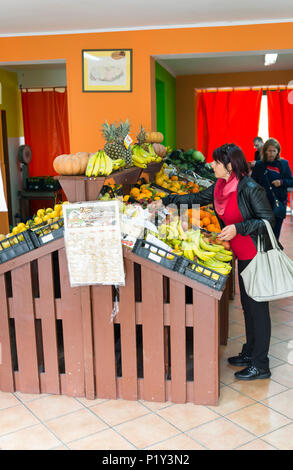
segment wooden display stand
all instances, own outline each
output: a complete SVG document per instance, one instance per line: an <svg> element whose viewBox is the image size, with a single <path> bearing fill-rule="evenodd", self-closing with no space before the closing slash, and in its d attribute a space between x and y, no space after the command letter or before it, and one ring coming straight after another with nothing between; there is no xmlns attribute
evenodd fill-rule
<svg viewBox="0 0 293 470"><path fill-rule="evenodd" d="M155 179L155 174L160 171L164 162L162 161L160 162L153 162L146 167L148 168L143 169L141 175L141 177L143 177L149 182L153 182Z"/></svg>
<svg viewBox="0 0 293 470"><path fill-rule="evenodd" d="M54 178L58 180L69 202L93 201L97 199L106 180L113 179L116 184L123 184L128 189L129 186L136 183L140 176L142 169L137 167L131 167L131 168L115 172L108 176L99 177L73 176L55 176Z"/></svg>
<svg viewBox="0 0 293 470"><path fill-rule="evenodd" d="M113 295L112 286L70 287L63 239L59 239L12 260L0 265L0 342L2 346L2 361L0 365L0 390L4 392L47 393L93 398L122 398L127 400L170 401L176 403L190 402L203 405L216 405L219 397L219 342L224 336L219 329L223 323L219 318L227 316L227 286L224 293L212 289L142 258L123 248L127 284L119 289L119 312L112 323L110 319L113 306ZM119 333L120 355L120 376L117 372L119 361L117 350L117 332ZM138 331L142 334L141 344L137 343ZM187 287L192 298L187 301L186 292ZM186 352L191 343L190 356Z"/></svg>
<svg viewBox="0 0 293 470"><path fill-rule="evenodd" d="M201 405L217 405L219 395L219 344L227 344L229 296L231 292L228 282L222 293L136 255L127 248L123 248L126 278L124 287L119 287L119 312L112 323L110 319L113 307L113 286L100 286L70 287L64 243L64 239L59 239L0 265L0 341L2 357L0 364L0 392L47 393L84 397L90 399L99 398L135 400L181 403L190 402ZM97 199L106 178L87 178L83 176L59 176L59 181L69 201L73 202ZM118 183L136 183L142 169L133 168L110 176Z"/></svg>

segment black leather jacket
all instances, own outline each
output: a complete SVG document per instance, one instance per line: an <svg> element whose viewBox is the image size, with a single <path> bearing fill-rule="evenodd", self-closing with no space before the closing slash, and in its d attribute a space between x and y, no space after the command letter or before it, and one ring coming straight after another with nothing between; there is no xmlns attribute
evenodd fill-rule
<svg viewBox="0 0 293 470"><path fill-rule="evenodd" d="M268 234L265 225L261 219L267 219L273 228L276 221L269 202L267 198L265 189L258 184L250 177L244 176L239 182L237 189L237 199L239 210L243 218L243 222L237 223L235 225L237 233L245 236L250 235L257 248L257 242L258 234L261 235L264 250L266 251L272 248ZM194 194L180 195L170 195L162 199L164 205L174 204L178 207L182 204L188 205L190 209L194 203L204 206L214 202L214 192L215 184L214 184L206 189ZM216 213L221 227L223 228L225 224Z"/></svg>

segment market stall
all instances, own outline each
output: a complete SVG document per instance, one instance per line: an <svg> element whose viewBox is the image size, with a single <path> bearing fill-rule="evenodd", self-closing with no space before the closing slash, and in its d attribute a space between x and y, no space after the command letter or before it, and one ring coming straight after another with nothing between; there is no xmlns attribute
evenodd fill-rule
<svg viewBox="0 0 293 470"><path fill-rule="evenodd" d="M44 212L0 242L0 295L1 299L0 322L0 340L2 347L2 361L0 365L0 390L28 393L48 393L95 398L121 398L129 400L168 401L176 403L217 404L219 395L219 344L227 344L228 306L231 284L228 250L216 243L215 237L209 237L201 219L202 228L194 228L191 215L191 226L186 232L191 238L181 232L176 232L176 244L170 234L170 227L179 227L180 221L173 216L164 224L170 236L164 240L150 230L146 230L129 246L131 231L122 239L125 280L124 285L82 285L73 287L63 236L63 218L70 208L81 208L77 203L66 207L61 205L53 211L55 217ZM111 176L116 184L130 183L129 174L133 176L131 192L121 197L123 206L122 214L126 217L133 217L131 202L133 197L136 214L144 213L143 203L163 196L166 187L138 181L141 169L135 173L138 167L118 170L117 179L114 172ZM82 175L63 175L58 178L70 202L96 200L106 179ZM177 178L172 181L184 186L186 190L200 190L199 184ZM191 258L191 240L198 256ZM207 212L212 222L212 212L206 207ZM124 230L131 226L124 222ZM97 204L104 205L101 197ZM160 177L165 169L156 173ZM215 265L209 264L213 257Z"/></svg>

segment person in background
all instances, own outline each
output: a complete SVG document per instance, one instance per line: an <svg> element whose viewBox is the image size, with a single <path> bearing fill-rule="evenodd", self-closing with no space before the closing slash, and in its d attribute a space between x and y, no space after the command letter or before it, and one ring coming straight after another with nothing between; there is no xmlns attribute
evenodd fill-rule
<svg viewBox="0 0 293 470"><path fill-rule="evenodd" d="M248 165L242 150L234 144L226 144L214 150L212 166L217 179L216 183L196 194L180 195L170 195L151 204L153 209L158 209L163 205L175 204L180 209L181 204L191 208L194 203L203 206L213 203L215 212L222 230L218 237L222 240L229 241L232 250L238 261L238 271L241 301L245 319L246 336L247 340L239 354L228 359L229 364L246 368L235 373L235 377L239 380L247 380L264 379L270 377L268 353L270 340L271 326L268 302L257 302L247 295L242 278L240 274L255 256L257 252L257 244L258 234L263 234L264 249L269 250L271 246L265 225L261 219L265 219L274 225L274 216L264 189L248 176Z"/></svg>
<svg viewBox="0 0 293 470"><path fill-rule="evenodd" d="M270 138L264 144L261 151L261 160L256 162L252 170L251 177L266 190L267 196L273 209L275 204L274 201L276 199L282 203L282 213L279 211L275 213L276 222L273 230L278 241L280 234L282 225L286 216L286 212L288 195L287 188L293 186L293 178L288 161L280 157L281 148L279 143L275 138Z"/></svg>
<svg viewBox="0 0 293 470"><path fill-rule="evenodd" d="M257 161L261 159L261 150L263 146L264 143L262 138L258 136L256 137L255 137L253 141L254 147L256 149L255 153L255 157L254 160Z"/></svg>

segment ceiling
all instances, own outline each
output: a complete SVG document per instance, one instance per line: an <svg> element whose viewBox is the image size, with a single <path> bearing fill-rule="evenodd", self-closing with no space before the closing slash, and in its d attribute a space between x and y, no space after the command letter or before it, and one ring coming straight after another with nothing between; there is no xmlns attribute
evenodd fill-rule
<svg viewBox="0 0 293 470"><path fill-rule="evenodd" d="M183 75L192 75L209 74L226 73L249 72L280 70L293 70L293 50L279 51L276 64L268 66L264 66L264 56L266 51L246 52L231 53L203 54L185 54L170 56L155 56L156 60L174 76ZM278 51L269 51L270 53Z"/></svg>
<svg viewBox="0 0 293 470"><path fill-rule="evenodd" d="M149 0L145 2L139 2L135 0L110 0L104 2L97 0L25 0L10 0L1 7L1 25L0 36L65 33L89 32L125 29L146 29L162 27L176 27L222 25L293 21L293 0L247 0L243 2L232 0L173 0Z"/></svg>

